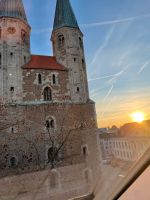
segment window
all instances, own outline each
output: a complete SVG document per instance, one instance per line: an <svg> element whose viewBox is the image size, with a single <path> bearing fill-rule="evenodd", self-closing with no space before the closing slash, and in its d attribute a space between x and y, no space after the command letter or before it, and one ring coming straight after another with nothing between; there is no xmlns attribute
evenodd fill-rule
<svg viewBox="0 0 150 200"><path fill-rule="evenodd" d="M83 146L82 147L82 153L85 157L87 154L87 145Z"/></svg>
<svg viewBox="0 0 150 200"><path fill-rule="evenodd" d="M80 90L79 86L78 88L77 86L77 92L81 91Z"/></svg>
<svg viewBox="0 0 150 200"><path fill-rule="evenodd" d="M53 128L54 128L54 120L52 118L50 121L50 127Z"/></svg>
<svg viewBox="0 0 150 200"><path fill-rule="evenodd" d="M42 75L40 74L38 74L38 84L42 84Z"/></svg>
<svg viewBox="0 0 150 200"><path fill-rule="evenodd" d="M10 91L13 92L14 92L14 87L10 87Z"/></svg>
<svg viewBox="0 0 150 200"><path fill-rule="evenodd" d="M13 134L14 132L14 128L12 126L11 131Z"/></svg>
<svg viewBox="0 0 150 200"><path fill-rule="evenodd" d="M10 160L10 167L16 167L18 163L16 157L11 157Z"/></svg>
<svg viewBox="0 0 150 200"><path fill-rule="evenodd" d="M79 42L80 48L83 48L83 42L80 36L79 38Z"/></svg>
<svg viewBox="0 0 150 200"><path fill-rule="evenodd" d="M61 48L64 46L65 42L64 36L62 34L58 36L58 47Z"/></svg>
<svg viewBox="0 0 150 200"><path fill-rule="evenodd" d="M24 56L24 63L26 63L26 56Z"/></svg>
<svg viewBox="0 0 150 200"><path fill-rule="evenodd" d="M50 118L52 119L46 120L46 126L47 128L51 128L51 129L55 128L55 123L54 119Z"/></svg>
<svg viewBox="0 0 150 200"><path fill-rule="evenodd" d="M52 80L53 84L56 84L56 75L54 73L52 76Z"/></svg>
<svg viewBox="0 0 150 200"><path fill-rule="evenodd" d="M74 58L74 62L76 62L76 58Z"/></svg>
<svg viewBox="0 0 150 200"><path fill-rule="evenodd" d="M48 87L47 86L44 90L44 101L52 101L52 93L50 88Z"/></svg>

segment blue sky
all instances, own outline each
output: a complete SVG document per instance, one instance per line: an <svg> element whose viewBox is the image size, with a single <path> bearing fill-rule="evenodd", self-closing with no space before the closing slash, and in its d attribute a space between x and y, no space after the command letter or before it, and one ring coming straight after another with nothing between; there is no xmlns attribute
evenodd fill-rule
<svg viewBox="0 0 150 200"><path fill-rule="evenodd" d="M85 53L86 57L90 94L91 98L95 100L97 109L98 123L100 127L109 126L115 124L119 126L127 122L131 122L130 114L138 110L144 112L146 119L150 119L150 22L150 0L76 0L71 0L71 2L79 24L84 35ZM24 0L24 3L29 23L32 27L31 42L31 49L34 54L52 55L52 50L50 40L51 30L53 23L56 0Z"/></svg>

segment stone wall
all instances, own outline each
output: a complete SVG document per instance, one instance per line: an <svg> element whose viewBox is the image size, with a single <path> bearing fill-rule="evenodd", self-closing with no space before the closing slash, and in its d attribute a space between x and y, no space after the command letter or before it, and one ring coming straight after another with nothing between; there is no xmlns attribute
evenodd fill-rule
<svg viewBox="0 0 150 200"><path fill-rule="evenodd" d="M53 102L57 101L58 102L62 101L66 101L70 100L70 92L68 82L68 73L67 71L63 71L45 70L23 70L23 101L26 102L43 102L44 99L43 94L44 88L48 87L51 89L52 93L52 100ZM56 83L54 84L52 80L52 76L55 75L56 79ZM39 73L41 76L41 83L38 82L38 77Z"/></svg>
<svg viewBox="0 0 150 200"><path fill-rule="evenodd" d="M51 146L49 134L46 128L46 121L52 118L54 121L54 127L50 130L50 134L53 138L57 146L61 145L62 142L68 134L68 137L60 153L60 160L56 166L64 166L77 164L86 162L89 169L87 173L91 170L96 166L96 163L92 161L97 158L96 129L96 122L94 104L90 102L86 104L61 104L53 103L37 105L14 105L8 107L6 106L2 109L6 110L0 118L0 133L1 137L0 148L1 156L0 154L1 171L1 175L5 175L5 168L7 173L11 170L11 158L16 158L17 167L12 169L13 173L20 173L44 168L51 165L48 164L48 150Z"/></svg>

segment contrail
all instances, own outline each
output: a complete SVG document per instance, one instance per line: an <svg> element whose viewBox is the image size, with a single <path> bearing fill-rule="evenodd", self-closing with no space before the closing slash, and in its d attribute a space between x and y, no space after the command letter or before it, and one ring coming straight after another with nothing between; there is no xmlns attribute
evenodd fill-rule
<svg viewBox="0 0 150 200"><path fill-rule="evenodd" d="M109 107L116 98L116 96L114 96L108 103L106 106L105 110L103 111L100 117L101 118L103 118L104 115L109 108Z"/></svg>
<svg viewBox="0 0 150 200"><path fill-rule="evenodd" d="M150 60L149 60L145 62L138 72L139 75L146 67L150 62Z"/></svg>
<svg viewBox="0 0 150 200"><path fill-rule="evenodd" d="M98 56L103 50L107 45L113 33L115 26L113 26L108 33L105 38L104 42L103 43L96 52L94 57L91 63L92 66L95 62Z"/></svg>
<svg viewBox="0 0 150 200"><path fill-rule="evenodd" d="M110 89L106 95L103 100L104 103L108 97L109 97L113 90L114 86L113 84Z"/></svg>
<svg viewBox="0 0 150 200"><path fill-rule="evenodd" d="M150 17L150 14L144 14L146 15L142 15L126 18L122 19L114 20L107 21L94 23L86 24L82 24L81 27L88 28L92 27L101 26L113 24L117 24L126 22L133 21L146 18Z"/></svg>
<svg viewBox="0 0 150 200"><path fill-rule="evenodd" d="M105 76L101 76L96 78L90 79L89 78L88 82L100 80L114 77L119 73L111 75Z"/></svg>
<svg viewBox="0 0 150 200"><path fill-rule="evenodd" d="M106 21L93 23L85 24L80 24L80 27L83 28L89 28L93 27L102 26L114 24L118 24L127 22L132 21L138 20L146 18L149 18L150 16L150 14L144 14L146 15L141 15L127 18L115 20ZM47 28L36 30L33 29L32 34L38 34L51 32L53 30L52 26L51 28Z"/></svg>

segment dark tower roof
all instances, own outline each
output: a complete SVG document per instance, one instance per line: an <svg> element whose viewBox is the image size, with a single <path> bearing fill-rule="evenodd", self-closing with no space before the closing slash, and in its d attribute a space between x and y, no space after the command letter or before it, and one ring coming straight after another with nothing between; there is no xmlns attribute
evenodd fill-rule
<svg viewBox="0 0 150 200"><path fill-rule="evenodd" d="M0 17L9 17L18 18L26 22L27 22L27 20L23 4L22 0L0 0Z"/></svg>
<svg viewBox="0 0 150 200"><path fill-rule="evenodd" d="M57 0L55 15L53 30L54 30L64 27L69 27L78 28L78 24L72 8L69 0Z"/></svg>

